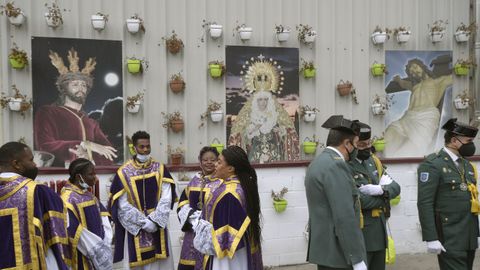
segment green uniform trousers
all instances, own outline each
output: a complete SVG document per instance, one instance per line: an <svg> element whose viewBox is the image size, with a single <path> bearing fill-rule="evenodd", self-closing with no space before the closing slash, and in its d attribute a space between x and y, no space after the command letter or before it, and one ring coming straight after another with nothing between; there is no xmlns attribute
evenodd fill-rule
<svg viewBox="0 0 480 270"><path fill-rule="evenodd" d="M440 270L472 270L474 260L475 256L475 250L469 250L467 251L452 251L442 252L438 257L439 267L440 265Z"/></svg>
<svg viewBox="0 0 480 270"><path fill-rule="evenodd" d="M385 270L386 249L382 249L384 250L377 251L367 252L367 266L369 270Z"/></svg>
<svg viewBox="0 0 480 270"><path fill-rule="evenodd" d="M323 266L317 265L317 270L352 270L351 266L350 268L334 268Z"/></svg>

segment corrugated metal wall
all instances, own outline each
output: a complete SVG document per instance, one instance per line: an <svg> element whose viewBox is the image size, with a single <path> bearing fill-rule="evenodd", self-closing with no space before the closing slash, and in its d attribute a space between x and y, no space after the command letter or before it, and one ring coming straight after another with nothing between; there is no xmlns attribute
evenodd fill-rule
<svg viewBox="0 0 480 270"><path fill-rule="evenodd" d="M31 73L30 69L15 71L8 66L8 53L13 41L30 54L32 36L122 40L124 57L133 55L146 58L150 63L150 69L142 76L133 76L124 71L124 96L135 94L140 89L147 89L144 109L137 115L125 114L125 134L130 134L139 129L146 129L152 134L153 154L165 161L167 145L178 146L181 142L187 149L186 162L195 162L199 149L216 137L225 142L225 124L209 123L199 130L200 114L205 111L209 99L225 101L225 90L223 80L212 80L207 73L207 64L209 60L224 59L225 45L300 47L300 57L314 60L317 66L317 77L313 80L300 79L300 96L303 104L313 105L321 110L314 125L301 122L300 139L316 134L324 141L326 133L320 126L329 115L336 113L371 122L376 135L383 130L383 118L371 115L370 106L373 95L384 93L384 80L370 76L369 67L374 61L384 62L384 50L453 50L454 60L468 57L468 45L459 45L454 41L453 34L460 22L468 23L470 0L145 0L141 1L97 0L62 0L58 2L63 11L64 25L54 30L46 25L44 17L46 10L44 1L30 0L18 0L14 3L23 9L27 17L26 24L20 27L11 26L5 16L0 17L0 85L2 91L8 91L11 84L16 84L31 97ZM24 121L19 115L3 110L2 141L15 140L24 135L30 145L32 142L32 117L28 115ZM299 23L311 25L319 34L314 45L310 47L300 44L296 37L296 31L292 31L289 41L281 44L276 41L274 33L275 24L287 25L294 29ZM400 45L392 38L383 46L374 46L369 37L376 25L391 28L406 26L412 30L412 37L408 43ZM162 128L161 112L171 112L179 109L187 119L185 133L175 134ZM200 42L202 19L214 21L224 26L223 38L216 40L207 38L205 43ZM448 21L446 40L432 45L427 35L427 25L439 19ZM350 98L340 97L334 89L340 79L353 81L358 93L359 105L353 104ZM174 55L167 52L161 38L174 30L186 44L182 53ZM145 34L132 35L125 29L125 20L136 12L144 19L147 30ZM173 94L168 88L167 83L170 75L181 70L187 83L185 93L178 95ZM97 12L109 13L109 20L105 31L99 32L92 29L89 16ZM242 43L237 34L234 38L232 34L237 22L253 27L253 38L249 41ZM454 78L454 94L469 87L470 79ZM466 121L468 117L466 112L458 116Z"/></svg>

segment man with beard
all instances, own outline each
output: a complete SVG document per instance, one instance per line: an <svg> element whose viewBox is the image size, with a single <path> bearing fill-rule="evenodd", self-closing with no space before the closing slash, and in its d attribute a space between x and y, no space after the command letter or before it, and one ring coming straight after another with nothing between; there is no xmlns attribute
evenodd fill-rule
<svg viewBox="0 0 480 270"><path fill-rule="evenodd" d="M0 269L69 269L64 261L63 245L68 243L67 232L65 227L66 221L64 213L63 203L59 196L45 185L36 184L34 180L38 174L38 169L34 161L32 152L27 145L17 142L9 142L0 147L0 226L2 233L0 244L0 253L3 257L0 261Z"/></svg>
<svg viewBox="0 0 480 270"><path fill-rule="evenodd" d="M78 63L79 59L76 51L72 48L68 53L68 59L70 63L69 69L65 66L61 57L55 52L50 52L49 56L52 64L56 67L60 74L56 81L56 85L59 92L59 96L55 104L47 105L42 106L36 113L34 125L35 145L36 149L49 152L55 155L55 159L53 166L62 166L77 158L86 158L98 165L113 165L112 160L117 157L116 152L96 121L88 117L86 113L81 110L91 89L93 84L93 78L91 73L95 68L96 63L94 59L90 58L86 61L84 68L80 71Z"/></svg>

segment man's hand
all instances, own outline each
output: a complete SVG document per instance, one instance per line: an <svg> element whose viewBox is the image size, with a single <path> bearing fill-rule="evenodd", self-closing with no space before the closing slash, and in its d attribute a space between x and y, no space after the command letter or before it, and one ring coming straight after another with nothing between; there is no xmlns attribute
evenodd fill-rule
<svg viewBox="0 0 480 270"><path fill-rule="evenodd" d="M446 250L440 242L441 241L436 240L434 241L427 241L427 251L430 253L440 254L442 251L445 252L446 252Z"/></svg>
<svg viewBox="0 0 480 270"><path fill-rule="evenodd" d="M79 145L76 145L75 148L70 148L68 149L70 153L73 153L76 157L77 158L84 158L88 159L88 155L86 149L85 149Z"/></svg>
<svg viewBox="0 0 480 270"><path fill-rule="evenodd" d="M145 218L145 223L142 228L143 229L148 232L151 233L153 233L157 231L158 229L158 227L154 222L147 218L146 220Z"/></svg>
<svg viewBox="0 0 480 270"><path fill-rule="evenodd" d="M368 269L364 261L360 261L362 262L353 265L353 270L368 270Z"/></svg>
<svg viewBox="0 0 480 270"><path fill-rule="evenodd" d="M118 156L114 153L118 151L114 148L110 146L106 146L95 143L93 142L87 141L81 143L81 147L85 149L85 150L89 148L90 148L90 150L99 154L103 156L107 159L111 161L114 161L112 160Z"/></svg>
<svg viewBox="0 0 480 270"><path fill-rule="evenodd" d="M368 184L367 185L363 185L358 188L360 192L366 195L374 196L378 196L383 194L384 192L381 186L382 185L378 185Z"/></svg>

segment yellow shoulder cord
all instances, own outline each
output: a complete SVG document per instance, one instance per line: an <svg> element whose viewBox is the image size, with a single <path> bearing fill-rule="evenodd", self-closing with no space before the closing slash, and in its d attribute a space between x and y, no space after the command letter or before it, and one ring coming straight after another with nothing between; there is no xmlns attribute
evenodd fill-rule
<svg viewBox="0 0 480 270"><path fill-rule="evenodd" d="M478 198L478 189L475 183L468 183L468 190L470 191L471 197L471 213L478 215L480 212L480 204ZM477 181L478 177L478 172L476 167L473 163L469 162L473 169L475 181Z"/></svg>
<svg viewBox="0 0 480 270"><path fill-rule="evenodd" d="M378 177L379 182L384 172L382 164L379 158L376 156L372 154L372 157L374 161L377 171ZM380 217L382 210L381 208L376 208L378 209L372 209L371 214L372 217Z"/></svg>
<svg viewBox="0 0 480 270"><path fill-rule="evenodd" d="M363 229L364 227L364 217L362 211L361 205L360 196L358 196L357 201L358 201L359 209L360 225L360 229Z"/></svg>

